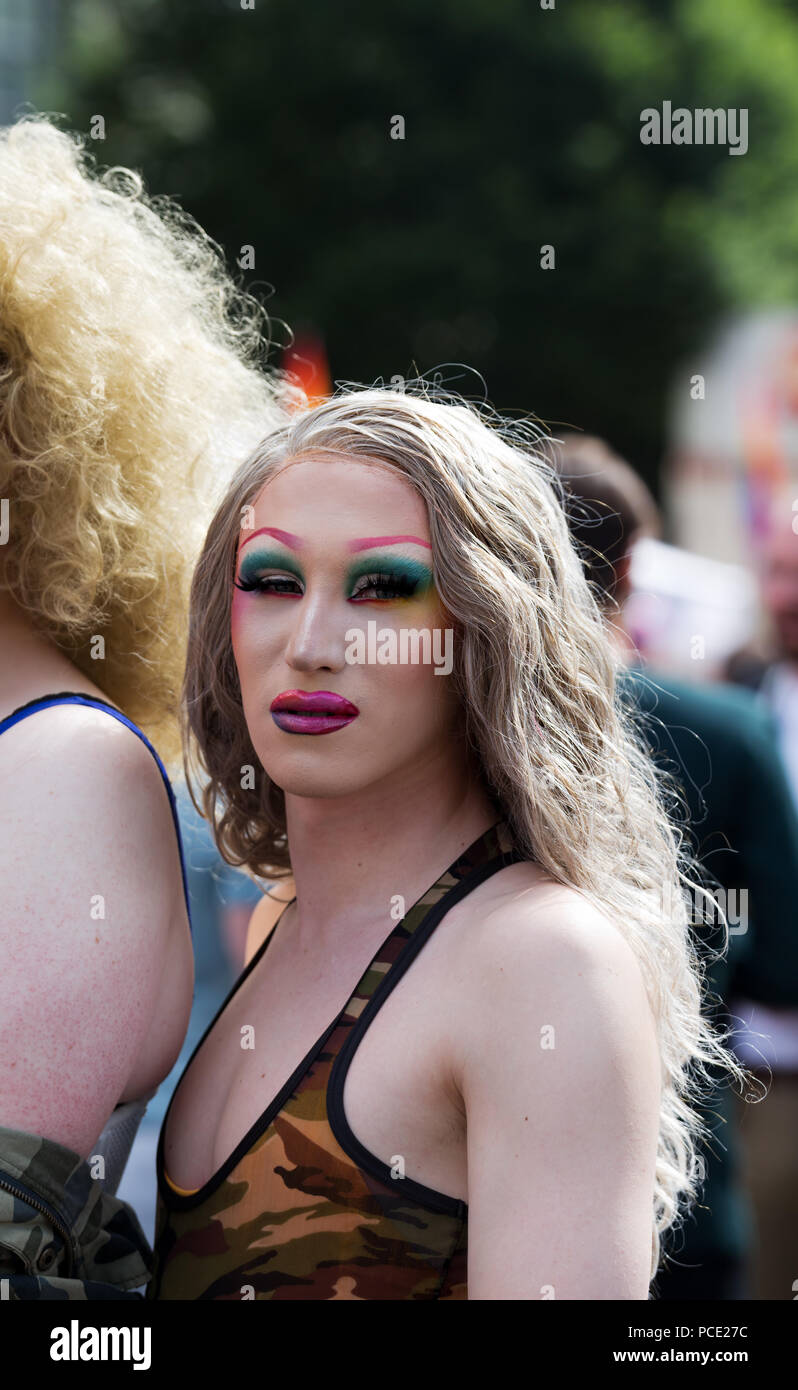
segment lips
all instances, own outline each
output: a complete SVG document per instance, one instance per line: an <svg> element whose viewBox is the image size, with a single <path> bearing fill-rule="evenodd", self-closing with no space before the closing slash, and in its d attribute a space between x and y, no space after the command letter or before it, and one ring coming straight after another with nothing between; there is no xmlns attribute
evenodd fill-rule
<svg viewBox="0 0 798 1390"><path fill-rule="evenodd" d="M318 734L334 732L352 722L359 714L358 707L334 692L289 690L281 693L271 702L270 711L275 724L283 731L296 734Z"/></svg>

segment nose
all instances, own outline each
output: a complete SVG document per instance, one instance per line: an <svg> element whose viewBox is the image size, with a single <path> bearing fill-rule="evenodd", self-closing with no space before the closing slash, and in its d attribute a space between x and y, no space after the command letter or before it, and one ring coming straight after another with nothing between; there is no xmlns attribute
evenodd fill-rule
<svg viewBox="0 0 798 1390"><path fill-rule="evenodd" d="M296 616L292 626L285 653L286 664L299 671L308 672L317 670L338 671L345 667L345 635L348 613L341 610L340 600L320 592L307 591L301 600L293 605Z"/></svg>

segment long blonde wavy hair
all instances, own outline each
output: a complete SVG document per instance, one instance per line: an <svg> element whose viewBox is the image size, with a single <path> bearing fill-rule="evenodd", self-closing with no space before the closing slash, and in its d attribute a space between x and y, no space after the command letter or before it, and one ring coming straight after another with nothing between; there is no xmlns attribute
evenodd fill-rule
<svg viewBox="0 0 798 1390"><path fill-rule="evenodd" d="M279 878L291 872L283 793L260 766L246 727L230 634L232 583L242 511L287 462L311 451L378 460L404 477L427 503L436 591L459 627L452 674L464 711L468 744L519 848L557 880L593 899L616 923L638 959L658 1029L662 1083L660 1123L652 1217L652 1280L660 1263L662 1234L681 1220L699 1191L698 1141L708 1133L695 1106L718 1084L712 1066L744 1082L748 1077L702 1010L703 963L690 934L690 892L706 893L683 833L667 808L679 795L649 757L632 710L615 687L620 666L568 532L561 484L532 424L506 422L461 400L437 398L417 382L412 390L348 389L302 414L264 440L238 471L210 526L192 586L188 657L184 693L187 780L203 775L202 806L225 858L262 877ZM241 772L250 766L257 770L254 785Z"/></svg>
<svg viewBox="0 0 798 1390"><path fill-rule="evenodd" d="M0 581L34 624L153 739L168 762L179 758L179 695L184 663L190 574L214 505L237 460L279 419L275 379L261 367L265 314L229 277L220 250L172 200L148 197L139 174L120 167L99 175L82 138L62 132L46 115L31 115L0 131L0 496L8 502L9 539L0 552Z"/></svg>

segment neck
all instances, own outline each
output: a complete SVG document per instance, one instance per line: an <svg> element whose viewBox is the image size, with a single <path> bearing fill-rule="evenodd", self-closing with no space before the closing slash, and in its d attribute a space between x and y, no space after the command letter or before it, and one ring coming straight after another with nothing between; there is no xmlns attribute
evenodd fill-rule
<svg viewBox="0 0 798 1390"><path fill-rule="evenodd" d="M361 940L374 932L375 918L383 925L386 936L393 921L398 920L461 853L502 816L500 811L464 764L463 755L443 748L430 760L391 776L389 787L384 782L332 800L286 795L286 820L296 894L294 933L318 948L319 943Z"/></svg>
<svg viewBox="0 0 798 1390"><path fill-rule="evenodd" d="M32 620L7 591L0 590L0 640L2 644L3 659L0 665L0 718L7 716L14 708L32 699L62 689L88 690L94 688L60 649L35 629Z"/></svg>

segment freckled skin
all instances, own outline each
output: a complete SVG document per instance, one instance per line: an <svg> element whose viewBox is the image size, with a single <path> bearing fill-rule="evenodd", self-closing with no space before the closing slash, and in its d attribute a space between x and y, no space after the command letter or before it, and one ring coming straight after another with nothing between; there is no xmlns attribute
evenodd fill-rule
<svg viewBox="0 0 798 1390"><path fill-rule="evenodd" d="M99 710L66 704L29 716L0 736L0 874L4 887L0 919L0 1124L43 1135L87 1157L116 1103L147 1094L172 1067L184 1036L193 983L192 956L174 828L161 777L151 755L130 730ZM60 665L51 674L44 670L37 687L12 693L7 703L11 708L48 691L86 687ZM90 905L98 894L105 899L105 918L92 918Z"/></svg>

